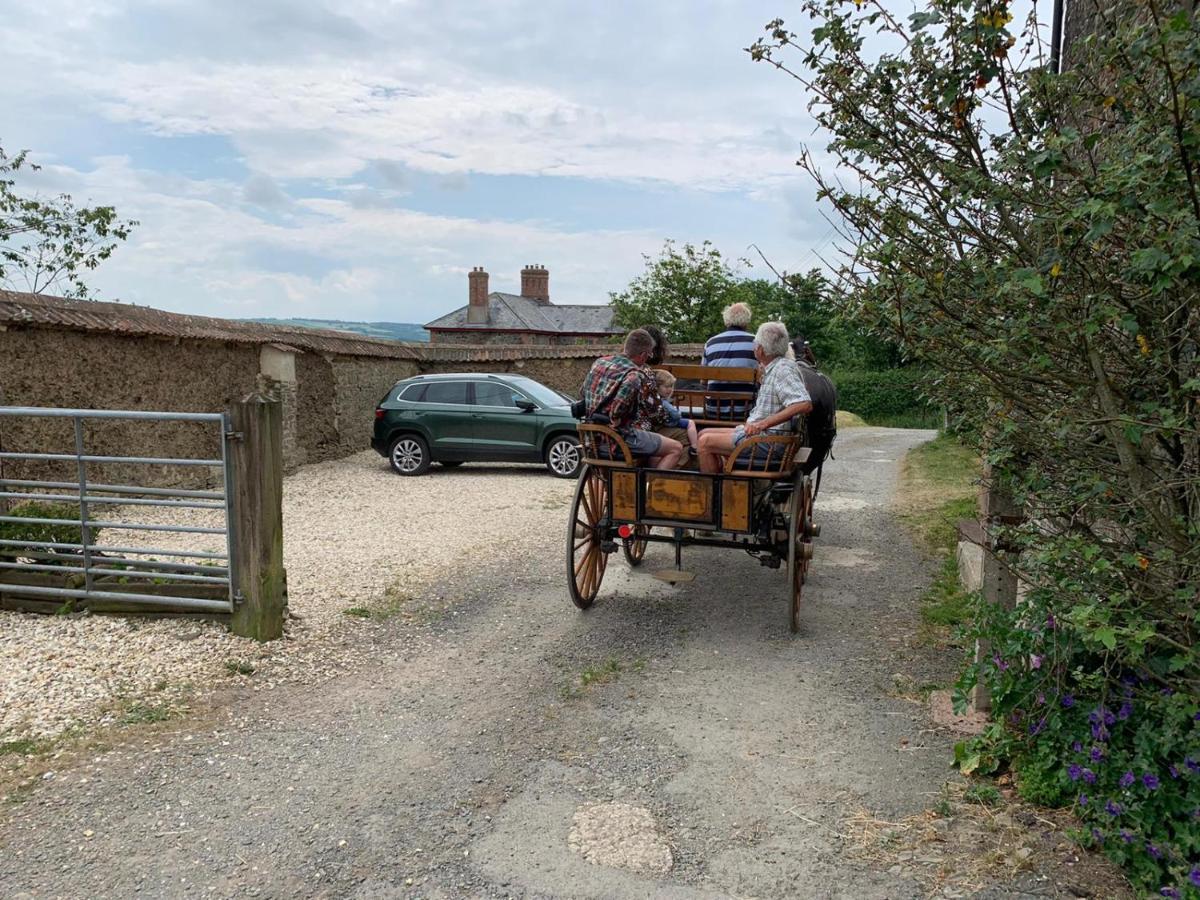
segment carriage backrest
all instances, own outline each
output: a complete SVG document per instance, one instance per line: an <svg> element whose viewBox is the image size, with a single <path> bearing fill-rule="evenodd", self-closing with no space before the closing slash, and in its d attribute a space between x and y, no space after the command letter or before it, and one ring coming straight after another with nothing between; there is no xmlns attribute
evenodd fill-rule
<svg viewBox="0 0 1200 900"><path fill-rule="evenodd" d="M660 366L674 375L677 380L673 404L700 427L713 426L729 427L745 420L748 410L753 404L760 379L759 369L755 367L731 367L673 364ZM709 381L746 385L744 390L709 390Z"/></svg>

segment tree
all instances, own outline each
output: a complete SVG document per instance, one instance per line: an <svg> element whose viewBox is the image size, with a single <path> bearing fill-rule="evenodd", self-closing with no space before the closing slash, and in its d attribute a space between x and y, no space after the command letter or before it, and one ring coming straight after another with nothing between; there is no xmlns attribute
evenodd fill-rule
<svg viewBox="0 0 1200 900"><path fill-rule="evenodd" d="M731 303L750 300L751 293L734 269L708 240L698 247L686 242L679 251L673 241L667 240L658 259L645 256L646 270L631 282L626 292L610 294L615 324L628 329L654 323L664 330L672 342L702 342L723 329L722 310ZM739 261L741 267L749 264Z"/></svg>
<svg viewBox="0 0 1200 900"><path fill-rule="evenodd" d="M806 153L800 162L841 216L852 254L840 271L842 305L939 373L933 389L983 443L995 474L1025 507L1026 524L992 531L1020 554L1006 556L1029 588L1019 610L978 608L974 634L990 639L996 656L967 670L961 687L986 679L1001 722L962 756L973 767L1008 756L1016 761L1022 791L1042 801L1073 804L1087 820L1089 840L1126 865L1142 889L1177 897L1200 877L1200 777L1175 778L1200 742L1200 658L1197 647L1200 576L1200 26L1195 11L1170 0L1131 0L1111 6L1086 0L1098 28L1071 50L1072 69L1060 74L1049 69L1036 20L1012 29L1006 0L933 0L903 22L877 0L811 0L803 6L816 22L809 45L777 20L749 52L801 81L841 168L835 177Z"/></svg>
<svg viewBox="0 0 1200 900"><path fill-rule="evenodd" d="M836 289L820 270L813 269L806 273L784 273L774 280L756 279L745 282L751 293L750 301L756 322L775 320L783 322L792 336L801 336L809 342L820 365L825 368L868 370L891 369L901 364L898 347L893 343L872 333L844 313L831 292Z"/></svg>
<svg viewBox="0 0 1200 900"><path fill-rule="evenodd" d="M109 206L76 207L69 195L61 194L51 199L17 194L15 175L24 167L36 171L39 167L27 161L27 151L9 157L0 146L0 286L36 293L52 291L68 297L86 300L89 292L82 278L111 255L118 242L126 239L137 221L118 219L114 208Z"/></svg>

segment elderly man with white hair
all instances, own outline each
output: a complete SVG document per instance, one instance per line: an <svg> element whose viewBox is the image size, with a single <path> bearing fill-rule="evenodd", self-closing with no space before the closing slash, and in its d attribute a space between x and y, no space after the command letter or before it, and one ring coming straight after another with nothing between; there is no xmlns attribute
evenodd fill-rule
<svg viewBox="0 0 1200 900"><path fill-rule="evenodd" d="M745 302L734 302L721 311L725 330L709 338L705 344L701 365L708 367L735 367L752 368L756 365L753 349L753 337L748 331L752 316L751 308ZM733 422L739 421L746 413L751 399L748 395L746 400L726 398L720 400L710 399L706 402L705 415L711 419L721 418ZM753 392L746 382L726 382L718 380L710 380L707 385L709 391L749 394Z"/></svg>
<svg viewBox="0 0 1200 900"><path fill-rule="evenodd" d="M754 338L753 349L756 361L764 370L756 402L745 424L732 429L708 428L701 431L699 439L699 464L701 472L716 473L720 471L720 458L738 452L738 446L746 440L759 434L788 435L793 432L793 417L811 412L813 406L797 364L787 358L789 336L786 328L781 322L766 322L760 326Z"/></svg>

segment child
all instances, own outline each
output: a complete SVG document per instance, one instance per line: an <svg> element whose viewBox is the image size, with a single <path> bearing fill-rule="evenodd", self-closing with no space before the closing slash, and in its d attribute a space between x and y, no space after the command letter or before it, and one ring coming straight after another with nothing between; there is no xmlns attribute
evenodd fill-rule
<svg viewBox="0 0 1200 900"><path fill-rule="evenodd" d="M697 454L698 442L698 434L696 425L693 421L682 416L680 412L669 400L673 395L676 381L675 376L666 370L656 369L654 372L663 409L668 417L667 426L685 429L690 447L689 452L693 457Z"/></svg>

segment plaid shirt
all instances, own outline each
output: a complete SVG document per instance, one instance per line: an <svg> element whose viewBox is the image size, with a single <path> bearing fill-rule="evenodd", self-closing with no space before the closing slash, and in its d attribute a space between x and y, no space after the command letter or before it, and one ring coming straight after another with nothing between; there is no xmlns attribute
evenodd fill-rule
<svg viewBox="0 0 1200 900"><path fill-rule="evenodd" d="M591 368L583 386L582 396L589 416L605 404L601 410L612 419L612 427L626 437L632 429L652 430L662 417L663 413L655 379L649 369L638 366L624 355L616 354L597 359Z"/></svg>
<svg viewBox="0 0 1200 900"><path fill-rule="evenodd" d="M811 398L805 386L799 367L795 362L784 357L778 357L766 365L760 386L756 403L747 420L747 424L767 418L796 403L809 402ZM790 419L766 430L766 434L790 434L793 430L793 420Z"/></svg>

